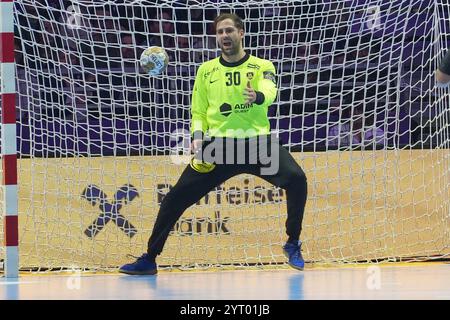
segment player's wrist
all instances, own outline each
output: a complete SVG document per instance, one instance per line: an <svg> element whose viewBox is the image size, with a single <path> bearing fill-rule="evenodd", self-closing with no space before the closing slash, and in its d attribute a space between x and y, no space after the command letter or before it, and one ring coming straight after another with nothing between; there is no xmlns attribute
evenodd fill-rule
<svg viewBox="0 0 450 320"><path fill-rule="evenodd" d="M195 154L199 154L197 153L201 150L203 142L204 134L202 131L198 130L192 133L191 140L191 151Z"/></svg>
<svg viewBox="0 0 450 320"><path fill-rule="evenodd" d="M265 97L263 93L259 91L254 91L256 92L256 96L255 103L256 104L260 105L264 103L265 99Z"/></svg>

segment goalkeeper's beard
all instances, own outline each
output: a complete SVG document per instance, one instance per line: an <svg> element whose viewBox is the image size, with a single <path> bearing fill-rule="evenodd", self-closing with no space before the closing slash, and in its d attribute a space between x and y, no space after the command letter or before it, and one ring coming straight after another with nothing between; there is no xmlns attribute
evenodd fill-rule
<svg viewBox="0 0 450 320"><path fill-rule="evenodd" d="M240 51L240 46L233 43L232 44L229 48L225 49L223 45L223 44L220 46L222 54L228 57L238 55Z"/></svg>

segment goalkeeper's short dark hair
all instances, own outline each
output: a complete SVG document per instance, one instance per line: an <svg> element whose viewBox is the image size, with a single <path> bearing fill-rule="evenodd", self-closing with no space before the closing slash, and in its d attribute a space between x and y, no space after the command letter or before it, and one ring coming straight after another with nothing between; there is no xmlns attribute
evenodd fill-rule
<svg viewBox="0 0 450 320"><path fill-rule="evenodd" d="M231 19L233 22L235 27L239 30L244 30L244 24L241 18L237 15L233 13L222 13L215 18L213 26L214 28L214 33L216 30L217 24L222 21L226 19Z"/></svg>

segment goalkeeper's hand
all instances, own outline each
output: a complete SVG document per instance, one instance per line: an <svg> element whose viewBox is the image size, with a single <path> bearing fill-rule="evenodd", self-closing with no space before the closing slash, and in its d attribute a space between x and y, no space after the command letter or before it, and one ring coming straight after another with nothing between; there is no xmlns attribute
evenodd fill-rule
<svg viewBox="0 0 450 320"><path fill-rule="evenodd" d="M450 86L450 75L447 74L438 69L436 72L436 86L440 88L445 88Z"/></svg>
<svg viewBox="0 0 450 320"><path fill-rule="evenodd" d="M247 86L245 89L243 94L245 99L245 104L250 104L256 101L256 96L257 98L256 92L251 86L250 81L248 81Z"/></svg>

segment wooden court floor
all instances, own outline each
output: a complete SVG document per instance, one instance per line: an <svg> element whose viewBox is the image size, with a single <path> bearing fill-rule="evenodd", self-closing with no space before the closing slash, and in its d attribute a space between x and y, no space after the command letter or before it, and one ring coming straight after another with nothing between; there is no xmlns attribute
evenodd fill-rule
<svg viewBox="0 0 450 320"><path fill-rule="evenodd" d="M429 299L450 300L450 263L440 262L420 263L330 267L311 267L302 272L291 269L223 271L194 271L176 272L162 271L156 276L128 276L114 273L104 274L92 274L78 273L66 274L22 275L17 279L0 278L0 300L32 299L69 300L77 299L100 300L118 299L123 300L297 300L326 300L330 299L367 300L377 300L381 299L394 300Z"/></svg>

